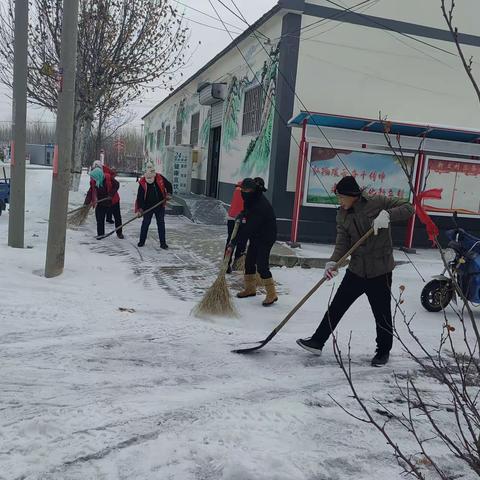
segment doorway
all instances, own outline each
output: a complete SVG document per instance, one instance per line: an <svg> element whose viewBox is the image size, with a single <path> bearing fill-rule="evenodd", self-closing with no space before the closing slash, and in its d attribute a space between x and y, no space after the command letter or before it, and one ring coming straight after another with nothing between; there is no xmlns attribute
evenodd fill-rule
<svg viewBox="0 0 480 480"><path fill-rule="evenodd" d="M210 130L209 151L207 173L206 195L215 198L218 196L218 186L219 166L220 158L221 136L221 127L217 127Z"/></svg>

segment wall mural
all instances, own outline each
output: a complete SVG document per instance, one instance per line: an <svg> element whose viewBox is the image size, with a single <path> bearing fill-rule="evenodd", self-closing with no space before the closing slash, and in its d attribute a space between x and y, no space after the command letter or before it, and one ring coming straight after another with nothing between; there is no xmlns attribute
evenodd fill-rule
<svg viewBox="0 0 480 480"><path fill-rule="evenodd" d="M262 63L254 62L257 55L261 53L259 46L249 49L247 59L256 72L254 76L246 64L228 77L228 93L225 101L222 127L221 176L220 181L235 183L241 178L249 176L261 176L268 180L273 125L275 110L276 85L279 56L278 46L272 47L269 53L269 58ZM154 161L160 168L167 151L165 144L165 127L170 125L170 146L175 145L176 120L183 120L182 144L189 144L191 116L200 110L199 153L195 176L204 179L208 157L208 151L211 129L210 107L200 106L197 94L189 91L190 87L185 91L185 96L180 98L173 104L163 106L153 112L145 121L146 150L145 154L146 160ZM249 135L242 136L241 132L243 119L242 106L246 89L256 84L260 80L262 87L262 108L259 132L253 138ZM151 133L154 137L153 148L150 148ZM161 130L159 141L157 143L157 130ZM200 82L210 81L207 77Z"/></svg>
<svg viewBox="0 0 480 480"><path fill-rule="evenodd" d="M279 48L271 49L269 60L265 62L262 70L261 81L263 94L263 106L260 127L260 131L257 137L251 141L246 153L245 158L240 169L240 173L244 176L265 176L268 172L270 160L272 134L275 109L276 86L279 56Z"/></svg>

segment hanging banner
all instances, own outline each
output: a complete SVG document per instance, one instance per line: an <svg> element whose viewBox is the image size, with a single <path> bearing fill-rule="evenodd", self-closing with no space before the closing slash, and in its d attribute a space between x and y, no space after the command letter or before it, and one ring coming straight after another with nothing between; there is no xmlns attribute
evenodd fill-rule
<svg viewBox="0 0 480 480"><path fill-rule="evenodd" d="M53 165L53 174L54 176L58 175L58 145L56 145L54 146Z"/></svg>
<svg viewBox="0 0 480 480"><path fill-rule="evenodd" d="M305 199L306 205L339 205L334 192L337 184L343 177L350 175L354 176L361 188L365 189L366 194L372 196L378 195L406 199L410 199L410 190L407 177L398 160L393 154L362 151L343 150L312 146L307 167L307 185ZM413 169L414 158L409 156L406 160L408 169Z"/></svg>

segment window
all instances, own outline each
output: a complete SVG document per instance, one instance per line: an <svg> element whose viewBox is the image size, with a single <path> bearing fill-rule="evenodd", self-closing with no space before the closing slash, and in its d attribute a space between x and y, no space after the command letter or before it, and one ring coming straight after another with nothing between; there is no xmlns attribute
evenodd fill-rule
<svg viewBox="0 0 480 480"><path fill-rule="evenodd" d="M161 146L161 142L162 130L158 129L160 130L157 130L156 143L156 149L159 150Z"/></svg>
<svg viewBox="0 0 480 480"><path fill-rule="evenodd" d="M182 142L182 141L183 121L181 119L177 119L176 123L175 142L176 145L180 145Z"/></svg>
<svg viewBox="0 0 480 480"><path fill-rule="evenodd" d="M199 131L199 125L200 113L198 112L191 116L191 120L190 141L190 145L194 146L198 145Z"/></svg>
<svg viewBox="0 0 480 480"><path fill-rule="evenodd" d="M261 84L245 92L244 101L243 119L242 130L242 135L250 135L258 133L260 130L260 126L262 110L262 89Z"/></svg>
<svg viewBox="0 0 480 480"><path fill-rule="evenodd" d="M171 145L170 144L170 125L167 125L165 128L165 146Z"/></svg>
<svg viewBox="0 0 480 480"><path fill-rule="evenodd" d="M152 133L149 134L149 140L150 150L151 152L154 148L154 134Z"/></svg>

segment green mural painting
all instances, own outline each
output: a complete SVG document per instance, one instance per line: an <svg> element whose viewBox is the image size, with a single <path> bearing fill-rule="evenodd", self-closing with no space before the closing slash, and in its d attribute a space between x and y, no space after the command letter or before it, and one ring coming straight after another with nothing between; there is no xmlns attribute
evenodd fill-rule
<svg viewBox="0 0 480 480"><path fill-rule="evenodd" d="M225 104L223 124L222 141L223 147L228 151L230 151L232 141L236 139L239 133L239 115L241 108L243 92L244 88L248 81L246 77L240 80L235 76L233 76L229 86L229 90Z"/></svg>
<svg viewBox="0 0 480 480"><path fill-rule="evenodd" d="M205 118L200 131L200 136L202 144L203 147L207 147L209 144L210 133L211 127L211 118L208 114Z"/></svg>
<svg viewBox="0 0 480 480"><path fill-rule="evenodd" d="M263 103L259 135L252 140L247 150L246 155L239 172L244 176L265 175L268 171L270 158L272 134L275 108L276 82L277 78L279 55L279 48L272 48L270 53L269 60L265 62L261 74L262 95Z"/></svg>

